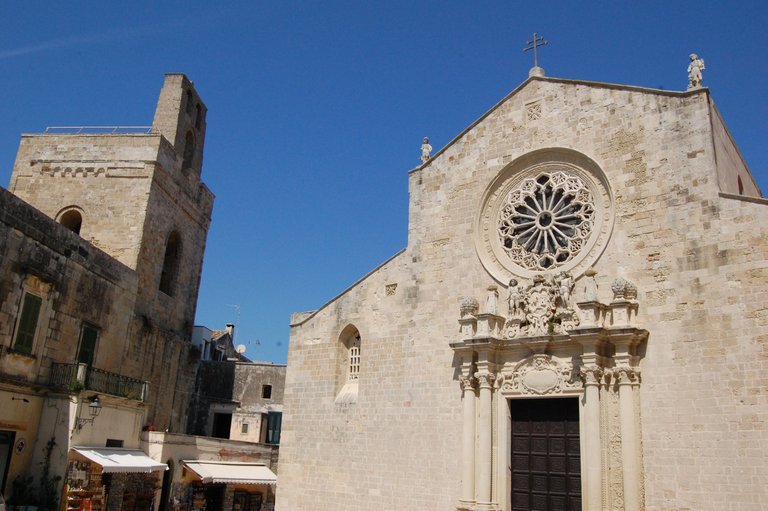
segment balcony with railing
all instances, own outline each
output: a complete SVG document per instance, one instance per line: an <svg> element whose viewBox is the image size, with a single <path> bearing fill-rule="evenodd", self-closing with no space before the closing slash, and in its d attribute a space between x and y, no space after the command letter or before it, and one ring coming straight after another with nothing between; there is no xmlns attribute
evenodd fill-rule
<svg viewBox="0 0 768 511"><path fill-rule="evenodd" d="M53 362L51 370L50 385L56 388L74 391L86 390L147 402L150 383L122 375L91 367L86 364L70 364Z"/></svg>

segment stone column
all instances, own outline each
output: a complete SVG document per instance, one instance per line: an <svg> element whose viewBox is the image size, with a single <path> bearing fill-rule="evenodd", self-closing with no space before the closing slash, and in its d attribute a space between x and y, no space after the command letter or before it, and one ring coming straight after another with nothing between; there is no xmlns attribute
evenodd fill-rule
<svg viewBox="0 0 768 511"><path fill-rule="evenodd" d="M587 511L600 511L602 506L601 444L600 433L600 407L599 392L602 369L596 365L584 366L581 371L585 384L584 430L585 461L584 465L586 468L584 505Z"/></svg>
<svg viewBox="0 0 768 511"><path fill-rule="evenodd" d="M492 391L494 375L488 372L477 372L476 376L479 383L479 408L477 470L477 485L476 492L478 509L491 509L491 485L492 463Z"/></svg>
<svg viewBox="0 0 768 511"><path fill-rule="evenodd" d="M618 378L620 410L620 425L622 444L622 452L623 482L625 511L640 511L639 459L639 447L637 443L637 435L633 388L637 381L637 372L631 367L620 367L614 371Z"/></svg>
<svg viewBox="0 0 768 511"><path fill-rule="evenodd" d="M459 509L470 509L475 500L475 445L476 397L475 391L476 379L472 377L462 376L460 380L463 392L463 422L462 445L462 485Z"/></svg>

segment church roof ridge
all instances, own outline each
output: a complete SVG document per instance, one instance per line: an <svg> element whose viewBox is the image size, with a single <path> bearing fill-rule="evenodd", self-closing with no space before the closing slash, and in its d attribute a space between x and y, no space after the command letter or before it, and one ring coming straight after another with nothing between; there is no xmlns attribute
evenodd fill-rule
<svg viewBox="0 0 768 511"><path fill-rule="evenodd" d="M459 140L467 133L495 111L508 100L515 95L533 81L539 81L596 87L614 89L676 97L686 97L703 92L709 95L709 87L700 87L683 91L676 91L640 86L616 84L615 83L541 76L529 76L529 77L466 127L454 137L444 146L436 152L425 162L420 165L409 170L408 175L421 170L430 165L435 158L444 152Z"/></svg>

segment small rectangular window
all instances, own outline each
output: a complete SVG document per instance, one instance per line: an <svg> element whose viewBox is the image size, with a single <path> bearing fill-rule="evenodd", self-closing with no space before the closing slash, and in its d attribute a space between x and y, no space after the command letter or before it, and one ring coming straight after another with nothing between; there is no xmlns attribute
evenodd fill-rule
<svg viewBox="0 0 768 511"><path fill-rule="evenodd" d="M22 307L13 349L18 352L27 354L31 354L42 303L42 298L26 292L23 299Z"/></svg>
<svg viewBox="0 0 768 511"><path fill-rule="evenodd" d="M265 399L271 399L272 389L272 385L268 385L264 384L266 385L262 385L262 398Z"/></svg>
<svg viewBox="0 0 768 511"><path fill-rule="evenodd" d="M121 439L115 439L107 438L106 441L106 447L122 448L125 442Z"/></svg>
<svg viewBox="0 0 768 511"><path fill-rule="evenodd" d="M242 423L241 429L241 433L243 434L247 434L248 432L248 423Z"/></svg>

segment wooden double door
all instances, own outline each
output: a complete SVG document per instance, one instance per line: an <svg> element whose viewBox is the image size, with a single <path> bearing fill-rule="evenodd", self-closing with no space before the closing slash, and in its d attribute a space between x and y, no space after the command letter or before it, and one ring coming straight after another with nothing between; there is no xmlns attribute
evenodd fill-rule
<svg viewBox="0 0 768 511"><path fill-rule="evenodd" d="M510 401L512 424L512 510L517 511L572 511L581 510L581 463L579 433L579 406L577 398L557 398L553 399L518 399Z"/></svg>

